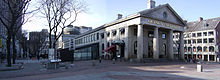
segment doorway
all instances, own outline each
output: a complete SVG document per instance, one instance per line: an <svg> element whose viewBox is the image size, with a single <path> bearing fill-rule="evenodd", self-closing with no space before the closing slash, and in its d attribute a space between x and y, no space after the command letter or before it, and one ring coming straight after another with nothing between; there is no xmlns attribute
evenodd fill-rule
<svg viewBox="0 0 220 80"><path fill-rule="evenodd" d="M150 40L148 43L148 58L153 58L153 40Z"/></svg>

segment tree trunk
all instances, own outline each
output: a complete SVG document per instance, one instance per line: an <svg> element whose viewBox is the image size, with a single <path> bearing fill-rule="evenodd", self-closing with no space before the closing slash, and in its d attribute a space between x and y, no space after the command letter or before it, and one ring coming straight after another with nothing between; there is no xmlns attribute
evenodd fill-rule
<svg viewBox="0 0 220 80"><path fill-rule="evenodd" d="M7 41L6 40L7 52L7 64L8 62L7 66L10 67L11 67L11 57L10 48L11 40L11 36L12 35L8 34Z"/></svg>
<svg viewBox="0 0 220 80"><path fill-rule="evenodd" d="M52 38L51 31L50 29L49 36L49 48L52 48Z"/></svg>
<svg viewBox="0 0 220 80"><path fill-rule="evenodd" d="M13 51L13 64L15 64L16 55L16 51L15 40L15 36L13 34L12 39Z"/></svg>

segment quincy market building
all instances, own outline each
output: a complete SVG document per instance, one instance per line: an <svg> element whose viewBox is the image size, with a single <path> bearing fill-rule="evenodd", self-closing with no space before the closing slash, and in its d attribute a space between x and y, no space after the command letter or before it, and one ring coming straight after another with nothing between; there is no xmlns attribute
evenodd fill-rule
<svg viewBox="0 0 220 80"><path fill-rule="evenodd" d="M151 0L149 0L148 3L148 9L136 13L123 18L121 14L119 14L117 20L114 21L103 25L90 31L76 37L75 40L75 45L74 60L97 59L102 56L104 58L108 59L112 58L116 56L119 56L125 60L132 59L140 61L144 59L150 58L151 59L158 59L165 58L173 60L176 59L184 59L184 39L183 35L185 23L182 19L173 9L169 4L159 5L160 6L155 6L155 2ZM173 34L180 34L179 41L177 41L177 42L173 40ZM179 47L175 46L175 44L179 44ZM174 52L177 50L178 48L178 52Z"/></svg>

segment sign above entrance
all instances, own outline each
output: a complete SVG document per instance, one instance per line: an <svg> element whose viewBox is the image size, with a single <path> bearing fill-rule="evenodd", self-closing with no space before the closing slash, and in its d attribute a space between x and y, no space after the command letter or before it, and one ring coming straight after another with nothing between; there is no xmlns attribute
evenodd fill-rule
<svg viewBox="0 0 220 80"><path fill-rule="evenodd" d="M166 27L177 30L181 30L181 26L176 25L162 21L151 19L147 18L147 23L151 24L158 25Z"/></svg>

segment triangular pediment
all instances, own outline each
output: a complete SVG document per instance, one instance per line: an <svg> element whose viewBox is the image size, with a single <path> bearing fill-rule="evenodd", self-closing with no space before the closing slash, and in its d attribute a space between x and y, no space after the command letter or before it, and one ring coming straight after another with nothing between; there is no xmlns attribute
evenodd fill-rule
<svg viewBox="0 0 220 80"><path fill-rule="evenodd" d="M172 8L169 4L164 4L166 5L161 5L154 8L143 11L140 12L141 16L145 17L159 20L167 22L176 24L184 26L186 25L182 19Z"/></svg>

